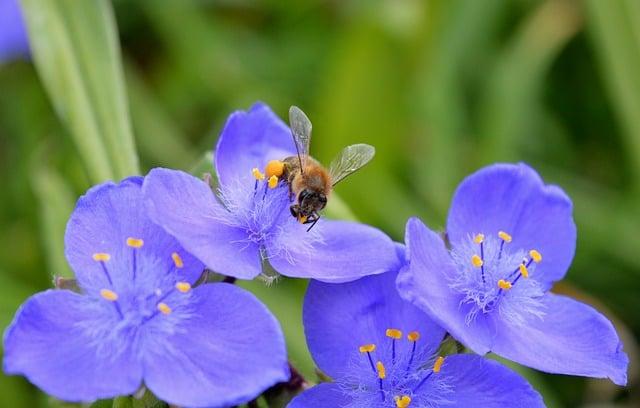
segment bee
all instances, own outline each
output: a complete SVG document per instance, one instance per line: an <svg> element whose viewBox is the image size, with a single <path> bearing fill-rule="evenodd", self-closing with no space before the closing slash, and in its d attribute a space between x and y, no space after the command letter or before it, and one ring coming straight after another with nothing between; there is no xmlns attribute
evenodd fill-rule
<svg viewBox="0 0 640 408"><path fill-rule="evenodd" d="M309 156L309 149L311 137L312 125L305 113L296 106L292 106L289 111L289 119L291 131L297 154L280 160L274 160L268 163L265 171L267 178L275 176L283 180L288 185L290 201L294 202L290 207L291 215L303 224L312 224L306 231L310 231L320 218L319 212L325 208L329 196L333 188L341 181L361 168L371 160L375 153L375 147L365 144L356 144L348 146L331 162L328 171L319 162Z"/></svg>

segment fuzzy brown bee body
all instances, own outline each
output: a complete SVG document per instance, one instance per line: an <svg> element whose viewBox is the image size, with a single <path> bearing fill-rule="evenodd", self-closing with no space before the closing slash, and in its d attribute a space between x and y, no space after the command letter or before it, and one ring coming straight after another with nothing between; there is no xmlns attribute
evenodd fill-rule
<svg viewBox="0 0 640 408"><path fill-rule="evenodd" d="M313 158L308 157L305 161L303 170L300 166L300 161L298 156L290 156L283 160L284 166L283 177L289 187L290 195L291 199L297 196L297 204L292 205L290 209L293 215L301 222L314 221L314 216L325 207L332 188L331 178L329 172Z"/></svg>
<svg viewBox="0 0 640 408"><path fill-rule="evenodd" d="M371 160L375 153L375 149L371 146L364 144L348 145L331 164L328 170L315 160L309 156L309 146L311 135L311 123L305 114L299 108L291 106L289 113L291 131L297 152L297 156L290 156L283 159L270 161L265 169L266 176L269 180L269 184L273 189L280 179L288 185L291 203L296 200L290 207L291 214L300 222L305 224L312 223L310 230L320 218L319 212L326 207L328 197L335 185L346 177L359 169ZM261 173L257 172L257 178L264 177Z"/></svg>

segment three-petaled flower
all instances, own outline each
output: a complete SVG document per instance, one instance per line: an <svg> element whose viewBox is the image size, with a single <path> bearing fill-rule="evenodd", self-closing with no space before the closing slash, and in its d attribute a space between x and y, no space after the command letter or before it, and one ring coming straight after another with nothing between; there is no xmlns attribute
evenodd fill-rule
<svg viewBox="0 0 640 408"><path fill-rule="evenodd" d="M464 180L456 191L448 217L446 233L450 244L450 249L436 232L429 230L419 219L412 219L407 223L406 238L410 260L409 267L400 273L397 284L401 296L423 309L457 339L479 354L492 352L524 365L548 372L595 377L607 377L617 384L625 385L628 359L612 324L593 308L564 296L549 293L552 284L564 276L574 255L576 240L576 229L572 216L572 202L559 187L545 185L536 172L526 165L497 164L482 169Z"/></svg>
<svg viewBox="0 0 640 408"><path fill-rule="evenodd" d="M89 401L134 393L144 384L160 399L173 404L191 406L227 406L247 402L275 383L286 380L289 375L283 336L277 321L253 295L235 286L221 283L192 287L204 269L203 264L185 251L174 239L149 220L142 204L141 177L134 177L117 184L108 182L95 187L79 200L68 224L65 239L66 255L82 290L81 294L66 290L49 290L32 296L20 307L4 338L4 371L9 374L22 374L49 394L66 401Z"/></svg>
<svg viewBox="0 0 640 408"><path fill-rule="evenodd" d="M219 186L219 198L214 194L206 182L183 172L160 168L152 170L146 178L143 188L147 207L153 220L176 238L188 250L215 272L243 279L251 279L262 273L262 261L267 260L276 271L286 276L308 278L334 282L348 281L367 275L380 273L397 261L393 242L380 230L358 223L321 219L309 232L307 226L300 224L290 213L291 198L287 184L265 170L269 162L296 155L296 149L290 130L266 105L257 103L247 112L238 111L230 116L220 136L215 153L215 164Z"/></svg>
<svg viewBox="0 0 640 408"><path fill-rule="evenodd" d="M464 354L441 356L436 354L445 332L422 311L399 297L395 288L396 270L379 275L366 277L354 282L333 285L311 280L305 299L303 319L308 346L318 367L333 378L335 382L320 384L302 393L289 404L288 408L388 408L461 407L479 406L490 407L518 406L523 407L544 407L541 396L519 375L498 363L476 355Z"/></svg>

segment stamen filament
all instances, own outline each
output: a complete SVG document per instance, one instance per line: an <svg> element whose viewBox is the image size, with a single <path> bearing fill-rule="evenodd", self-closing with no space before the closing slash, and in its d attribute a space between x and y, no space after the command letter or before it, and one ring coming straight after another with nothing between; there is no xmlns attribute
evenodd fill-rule
<svg viewBox="0 0 640 408"><path fill-rule="evenodd" d="M401 339L402 337L402 333L400 330L396 329L387 329L385 334L387 335L385 336L392 338L392 364L395 364L396 346L396 340Z"/></svg>
<svg viewBox="0 0 640 408"><path fill-rule="evenodd" d="M382 362L378 361L376 364L376 369L378 375L380 392L382 401L384 401L385 397L383 387L383 379L385 379L386 375L386 370Z"/></svg>
<svg viewBox="0 0 640 408"><path fill-rule="evenodd" d="M407 337L409 341L413 343L410 358L407 365L406 372L408 372L409 371L413 361L415 354L417 343L418 338L419 340L419 333L415 331L410 333Z"/></svg>
<svg viewBox="0 0 640 408"><path fill-rule="evenodd" d="M444 360L444 356L439 356L436 360L433 367L432 371L429 372L420 382L413 390L413 394L414 393L435 373L439 373L443 364Z"/></svg>

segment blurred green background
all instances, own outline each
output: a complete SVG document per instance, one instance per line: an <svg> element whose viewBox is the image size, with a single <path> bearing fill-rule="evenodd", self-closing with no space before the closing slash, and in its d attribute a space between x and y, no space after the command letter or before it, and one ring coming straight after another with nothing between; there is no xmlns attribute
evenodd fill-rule
<svg viewBox="0 0 640 408"><path fill-rule="evenodd" d="M365 141L378 147L374 162L336 190L359 220L378 226L400 241L408 216L418 215L434 228L443 227L451 194L464 175L495 161L525 161L537 168L546 181L561 185L573 198L579 233L577 255L566 280L555 288L596 306L614 320L631 358L628 388L618 388L607 381L548 375L522 369L551 407L602 406L640 406L637 340L640 336L640 163L640 2L633 0L507 0L215 1L156 0L130 1L23 0L29 15L35 61L21 60L0 64L0 317L0 329L5 329L19 304L32 293L51 286L52 275L69 275L63 255L63 230L76 198L95 182L136 172L137 165L130 135L134 135L142 173L157 165L191 170L213 146L226 117L235 109L247 109L256 99L269 103L283 118L292 103L306 111L315 126L311 152L325 164L346 144ZM288 339L291 360L312 380L315 376L302 331L300 307L306 281L283 279L270 288L259 282L244 283L278 315ZM0 407L48 406L52 402L23 379L0 375Z"/></svg>

